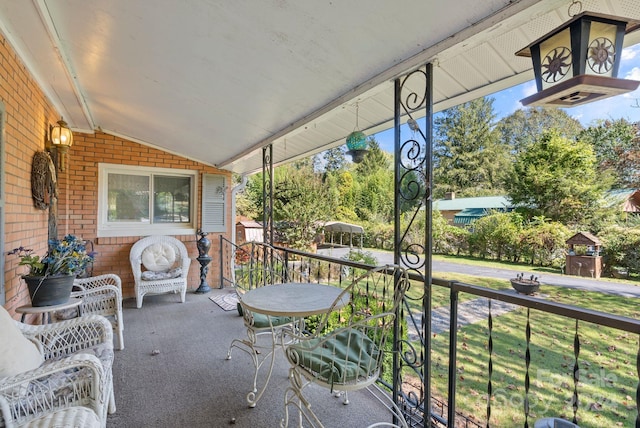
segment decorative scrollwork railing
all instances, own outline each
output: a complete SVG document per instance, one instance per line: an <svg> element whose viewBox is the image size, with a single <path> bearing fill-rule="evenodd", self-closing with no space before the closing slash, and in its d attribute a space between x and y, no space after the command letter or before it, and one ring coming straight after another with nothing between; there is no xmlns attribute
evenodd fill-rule
<svg viewBox="0 0 640 428"><path fill-rule="evenodd" d="M430 362L429 340L431 304L430 300L431 268L430 250L431 246L431 127L432 105L431 94L432 66L428 65L396 80L395 89L395 194L395 263L403 266L420 279L413 286L421 285L422 289L408 294L402 316L417 333L414 338L398 340L397 369L393 387L393 396L397 404L402 408L406 418L415 426L430 426L430 418L425 418L425 409L431 409L429 370ZM409 129L408 136L404 137L402 131L407 129L400 125L405 118ZM416 119L423 116L427 118L423 130Z"/></svg>

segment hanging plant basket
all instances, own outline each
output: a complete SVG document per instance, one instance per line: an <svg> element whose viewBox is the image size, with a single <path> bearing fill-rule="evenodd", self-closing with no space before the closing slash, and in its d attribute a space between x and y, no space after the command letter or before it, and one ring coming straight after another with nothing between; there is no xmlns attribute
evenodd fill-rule
<svg viewBox="0 0 640 428"><path fill-rule="evenodd" d="M39 276L24 276L22 277L26 282L33 307L51 306L65 303L69 300L76 275L60 275L47 277Z"/></svg>

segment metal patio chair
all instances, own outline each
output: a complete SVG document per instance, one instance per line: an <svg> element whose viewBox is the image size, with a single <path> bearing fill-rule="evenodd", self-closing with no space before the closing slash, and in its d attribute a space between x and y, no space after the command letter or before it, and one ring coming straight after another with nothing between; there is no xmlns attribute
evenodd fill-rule
<svg viewBox="0 0 640 428"><path fill-rule="evenodd" d="M282 427L287 427L289 422L289 406L295 407L298 412L298 424L302 427L303 420L315 427L323 427L322 423L313 411L312 406L304 394L305 388L313 384L322 386L335 394L344 395L344 404L348 404L348 391L359 390L373 385L382 374L385 352L390 352L393 344L393 327L409 282L406 270L396 266L381 266L365 272L347 286L336 302L341 302L346 294L349 299L349 304L336 311L326 313L314 332L295 337L293 342L286 347L285 354L290 364L290 385L285 392L285 416L282 422Z"/></svg>
<svg viewBox="0 0 640 428"><path fill-rule="evenodd" d="M230 344L226 360L231 360L233 348L237 348L248 354L251 358L254 368L252 389L247 395L247 401L250 407L255 407L267 387L266 383L258 391L258 379L259 371L265 362L269 362L268 372L266 377L269 378L274 364L274 353L277 347L285 347L286 337L292 333L299 321L288 317L277 317L254 313L242 306L242 297L245 292L258 287L269 286L285 282L284 263L279 257L276 251L271 246L248 243L236 249L236 260L243 260L241 267L235 272L235 286L238 297L238 311L242 318L247 331L247 337L242 339L234 339Z"/></svg>

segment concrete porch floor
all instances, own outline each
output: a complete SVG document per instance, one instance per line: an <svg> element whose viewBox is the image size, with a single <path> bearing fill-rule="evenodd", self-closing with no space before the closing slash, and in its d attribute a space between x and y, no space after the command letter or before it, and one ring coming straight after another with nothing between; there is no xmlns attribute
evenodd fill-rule
<svg viewBox="0 0 640 428"><path fill-rule="evenodd" d="M245 397L251 387L253 367L248 354L235 349L231 360L226 360L228 346L234 338L247 336L242 321L236 311L224 311L209 298L221 293L234 293L231 289L215 290L202 296L188 291L185 304L180 304L178 295L172 294L145 297L142 308L136 310L134 298L124 301L124 351L116 351L113 371L117 412L108 418L108 427L219 427L232 426L240 428L279 427L283 412L283 393L288 384L288 364L279 349L273 374L267 390L255 408L249 408ZM350 404L345 406L326 389L313 387L308 396L316 413L327 428L365 427L376 422L391 422L391 415L380 402L367 391L349 393Z"/></svg>

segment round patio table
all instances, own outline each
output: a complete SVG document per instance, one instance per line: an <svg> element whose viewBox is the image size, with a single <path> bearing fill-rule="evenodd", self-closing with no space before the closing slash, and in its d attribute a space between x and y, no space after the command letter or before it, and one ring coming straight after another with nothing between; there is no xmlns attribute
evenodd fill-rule
<svg viewBox="0 0 640 428"><path fill-rule="evenodd" d="M344 289L324 284L306 283L286 283L281 285L275 284L250 290L243 294L241 298L244 306L251 311L272 316L288 316L298 318L321 314L333 309L339 309L348 303L350 297L346 294L340 302L336 301Z"/></svg>
<svg viewBox="0 0 640 428"><path fill-rule="evenodd" d="M252 312L275 317L289 317L293 320L298 319L297 328L302 328L305 317L322 314L342 308L349 302L350 298L348 293L343 294L343 289L329 285L313 283L286 283L282 284L273 284L249 290L240 296L243 309ZM280 341L276 339L276 330L278 326L271 325L271 348L263 361L269 358L269 368L264 383L260 390L254 389L247 396L247 401L250 407L255 407L258 401L266 390L273 370L275 359L275 351ZM254 359L255 372L254 381L254 387L261 363L257 363L257 359Z"/></svg>

